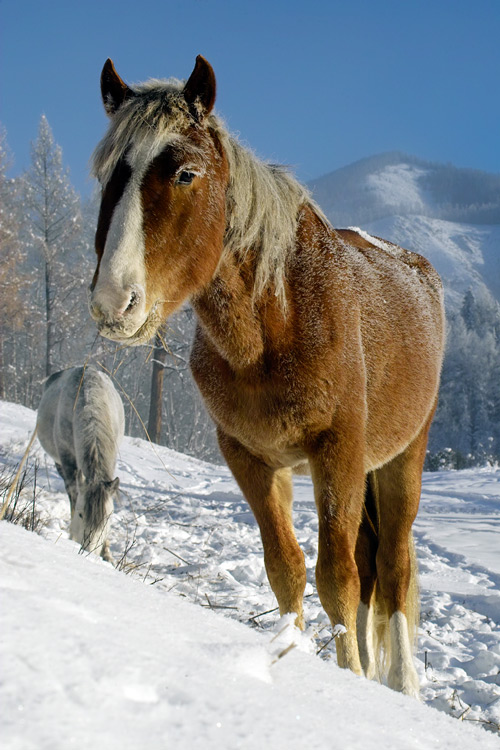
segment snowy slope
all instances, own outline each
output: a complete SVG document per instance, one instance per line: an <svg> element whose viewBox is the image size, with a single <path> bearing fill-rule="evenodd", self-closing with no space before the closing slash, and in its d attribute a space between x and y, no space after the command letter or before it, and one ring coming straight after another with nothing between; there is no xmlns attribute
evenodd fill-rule
<svg viewBox="0 0 500 750"><path fill-rule="evenodd" d="M118 470L123 492L112 523L111 545L118 571L94 557L78 555L78 547L67 539L69 504L53 464L36 443L29 464L38 460L36 509L46 522L41 537L9 524L0 524L1 647L0 700L2 706L1 747L12 750L84 748L104 744L109 748L262 748L401 748L491 748L500 746L494 725L500 725L500 563L496 533L500 523L500 472L497 468L425 475L422 509L415 527L421 572L422 617L417 664L421 680L423 705L336 668L327 619L320 607L314 585L317 525L309 478L297 477L295 512L296 532L306 556L309 580L306 592L307 635L297 634L280 622L264 571L258 530L228 470L127 437L121 449ZM34 425L35 413L16 405L0 403L1 444L0 465L3 474L20 459ZM275 661L294 639L299 645Z"/></svg>
<svg viewBox="0 0 500 750"><path fill-rule="evenodd" d="M422 254L432 262L442 276L445 284L448 306L457 307L468 289L493 295L500 303L500 176L472 170L458 169L449 165L434 164L400 153L389 153L366 159L325 176L310 184L313 194L335 227L356 226Z"/></svg>

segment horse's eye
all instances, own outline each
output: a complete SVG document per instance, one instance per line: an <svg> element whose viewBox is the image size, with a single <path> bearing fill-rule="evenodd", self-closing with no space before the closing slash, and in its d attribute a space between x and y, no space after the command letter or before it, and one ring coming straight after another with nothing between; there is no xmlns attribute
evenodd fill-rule
<svg viewBox="0 0 500 750"><path fill-rule="evenodd" d="M191 171L183 171L178 175L177 179L177 183L183 185L190 185L195 177L195 173Z"/></svg>

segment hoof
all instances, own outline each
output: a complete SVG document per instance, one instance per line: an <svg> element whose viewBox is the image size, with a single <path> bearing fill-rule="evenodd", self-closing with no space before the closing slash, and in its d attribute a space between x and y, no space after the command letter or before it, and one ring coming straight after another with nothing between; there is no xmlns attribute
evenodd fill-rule
<svg viewBox="0 0 500 750"><path fill-rule="evenodd" d="M392 669L389 671L388 680L388 684L391 689L402 693L419 700L420 696L420 687L417 673L413 666L410 667L406 666L406 668Z"/></svg>

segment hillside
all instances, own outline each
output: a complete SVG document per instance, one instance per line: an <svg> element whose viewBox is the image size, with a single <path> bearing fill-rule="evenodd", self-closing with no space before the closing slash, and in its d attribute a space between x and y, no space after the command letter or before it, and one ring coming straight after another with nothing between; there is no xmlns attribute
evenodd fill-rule
<svg viewBox="0 0 500 750"><path fill-rule="evenodd" d="M307 633L300 634L279 616L264 570L261 545L257 525L227 468L204 462L134 438L125 438L118 461L121 495L113 516L110 542L117 570L93 556L80 556L78 546L68 540L69 503L53 463L36 443L28 463L31 480L37 465L35 493L29 481L16 509L39 523L41 537L5 522L0 523L0 586L2 590L0 657L1 744L10 750L62 750L103 745L112 750L176 748L180 750L252 750L257 747L326 750L361 750L425 748L488 750L498 746L500 645L500 563L497 544L500 520L499 469L441 472L425 475L421 511L414 526L420 570L422 608L416 664L421 684L422 704L337 668L330 625L318 601L314 578L317 549L317 521L310 478L295 478L295 527L306 560L308 579L305 602ZM19 461L34 427L35 413L22 407L0 401L0 473L7 477Z"/></svg>

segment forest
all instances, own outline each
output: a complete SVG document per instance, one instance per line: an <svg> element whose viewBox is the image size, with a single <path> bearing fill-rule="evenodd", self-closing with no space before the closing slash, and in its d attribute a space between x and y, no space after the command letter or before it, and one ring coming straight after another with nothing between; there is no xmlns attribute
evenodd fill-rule
<svg viewBox="0 0 500 750"><path fill-rule="evenodd" d="M83 200L71 184L60 147L56 144L48 120L42 115L36 139L32 143L30 165L21 176L9 177L12 161L5 132L0 132L0 292L0 398L36 409L46 377L65 367L93 362L111 375L122 397L127 415L126 434L151 440L181 452L220 463L221 459L211 421L205 410L189 370L189 352L195 324L193 312L187 305L168 321L151 345L127 348L99 338L87 310L87 291L94 269L94 237L98 208L98 194ZM470 290L464 295L461 307L448 315L448 337L439 404L431 432L426 469L456 468L497 462L500 458L500 304L490 297L481 297Z"/></svg>

